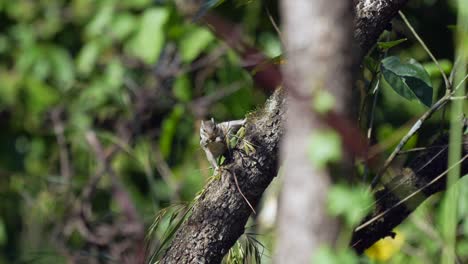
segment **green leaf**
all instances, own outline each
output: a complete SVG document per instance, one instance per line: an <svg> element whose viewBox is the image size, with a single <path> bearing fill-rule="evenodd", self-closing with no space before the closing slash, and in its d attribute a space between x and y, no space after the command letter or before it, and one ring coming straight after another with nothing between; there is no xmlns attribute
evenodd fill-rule
<svg viewBox="0 0 468 264"><path fill-rule="evenodd" d="M424 69L428 72L429 76L435 78L441 77L441 73L438 67L435 63L431 61L423 64ZM445 74L449 75L452 70L453 66L452 62L449 60L443 59L438 61L440 66L444 72Z"/></svg>
<svg viewBox="0 0 468 264"><path fill-rule="evenodd" d="M94 17L91 21L87 26L85 30L87 36L92 37L100 36L105 31L107 26L109 25L112 20L113 15L114 11L114 4L110 1L108 1L102 5Z"/></svg>
<svg viewBox="0 0 468 264"><path fill-rule="evenodd" d="M278 37L278 36L269 32L265 32L265 33L260 34L258 39L259 43L259 44L262 48L263 52L270 58L274 58L279 56L282 55L282 46L281 42Z"/></svg>
<svg viewBox="0 0 468 264"><path fill-rule="evenodd" d="M44 82L40 81L36 79L30 78L25 81L25 91L27 107L31 114L41 114L51 107L57 102L58 102L60 97L56 90Z"/></svg>
<svg viewBox="0 0 468 264"><path fill-rule="evenodd" d="M77 61L77 70L80 74L87 75L91 73L94 68L95 65L100 51L100 47L98 42L94 41L87 43L81 50L78 56Z"/></svg>
<svg viewBox="0 0 468 264"><path fill-rule="evenodd" d="M48 51L49 59L50 59L53 71L52 70L53 77L56 82L61 89L65 90L71 87L75 78L75 74L73 60L69 52L61 47L57 46L58 47L52 46Z"/></svg>
<svg viewBox="0 0 468 264"><path fill-rule="evenodd" d="M182 105L176 105L170 115L163 121L162 126L162 130L159 144L161 152L165 158L168 157L171 151L174 136L175 136L178 124L184 112L184 109Z"/></svg>
<svg viewBox="0 0 468 264"><path fill-rule="evenodd" d="M183 102L188 102L192 98L190 82L186 75L180 75L175 81L173 87L173 93L175 97L179 100Z"/></svg>
<svg viewBox="0 0 468 264"><path fill-rule="evenodd" d="M312 263L329 264L356 264L360 263L358 257L353 251L349 249L340 250L338 251L330 249L332 248L321 246L317 251L317 252L313 257L313 261L310 262Z"/></svg>
<svg viewBox="0 0 468 264"><path fill-rule="evenodd" d="M185 62L190 62L196 58L214 39L213 34L208 30L204 28L198 27L193 30L190 30L186 35L182 37L179 43L182 60Z"/></svg>
<svg viewBox="0 0 468 264"><path fill-rule="evenodd" d="M323 131L317 131L312 134L309 139L308 146L308 151L309 157L313 163L319 167L323 167L329 162L339 161L341 158L341 139L339 135L335 131L331 130L325 130Z"/></svg>
<svg viewBox="0 0 468 264"><path fill-rule="evenodd" d="M106 69L104 77L105 77L105 81L110 87L111 88L117 88L121 85L122 85L124 78L124 72L125 74L124 68L119 59L115 59L111 60Z"/></svg>
<svg viewBox="0 0 468 264"><path fill-rule="evenodd" d="M313 109L319 113L323 114L328 112L328 111L332 110L336 103L335 97L332 94L325 90L319 89L315 94L313 98Z"/></svg>
<svg viewBox="0 0 468 264"><path fill-rule="evenodd" d="M116 16L111 26L111 30L113 37L119 40L122 40L129 36L134 30L136 28L136 24L137 20L136 19L132 14L128 13L121 13Z"/></svg>
<svg viewBox="0 0 468 264"><path fill-rule="evenodd" d="M384 42L377 42L378 48L384 51L389 49L400 44L401 43L405 42L407 39L408 38L405 38L401 39L392 41Z"/></svg>
<svg viewBox="0 0 468 264"><path fill-rule="evenodd" d="M169 17L169 11L165 8L151 8L145 11L141 19L139 29L135 36L131 39L126 47L127 52L141 59L147 64L151 64L155 63L163 47L165 35L164 32L164 26Z"/></svg>
<svg viewBox="0 0 468 264"><path fill-rule="evenodd" d="M76 100L79 105L81 110L96 110L100 106L104 105L109 98L112 94L109 92L113 91L112 87L107 84L106 81L101 78L97 78L92 81L84 91L80 93L78 98Z"/></svg>
<svg viewBox="0 0 468 264"><path fill-rule="evenodd" d="M401 62L399 58L395 56L391 56L382 60L381 69L384 79L392 88L396 92L401 96L409 100L413 100L416 99L425 105L429 107L432 105L432 100L433 90L429 75L425 70L422 65L414 60L411 60L405 63Z"/></svg>
<svg viewBox="0 0 468 264"><path fill-rule="evenodd" d="M363 63L366 68L372 72L375 72L377 69L379 63L375 59L368 55L364 57Z"/></svg>
<svg viewBox="0 0 468 264"><path fill-rule="evenodd" d="M343 185L334 185L328 194L328 207L331 214L335 216L342 216L346 222L347 226L352 227L359 223L364 216L372 209L371 205L373 200L372 195L368 192L366 187L362 186L355 186L351 187ZM355 208L357 204L362 208Z"/></svg>

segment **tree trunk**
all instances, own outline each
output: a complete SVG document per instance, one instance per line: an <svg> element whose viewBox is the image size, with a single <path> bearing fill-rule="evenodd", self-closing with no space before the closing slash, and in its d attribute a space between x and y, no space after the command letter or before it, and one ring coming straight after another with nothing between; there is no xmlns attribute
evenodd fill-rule
<svg viewBox="0 0 468 264"><path fill-rule="evenodd" d="M320 113L313 110L312 103L318 93L328 93L334 97L333 111L343 114L349 110L351 104L352 74L352 37L353 9L351 1L335 0L298 0L294 1L282 1L282 5L287 63L284 68L287 100L285 134L281 147L282 163L284 167L284 175L279 214L279 233L275 263L310 263L311 257L320 245L332 244L336 238L339 228L337 219L327 213L326 202L331 179L325 167L318 167L308 156L309 148L314 147L307 144L310 137L322 132L327 126Z"/></svg>

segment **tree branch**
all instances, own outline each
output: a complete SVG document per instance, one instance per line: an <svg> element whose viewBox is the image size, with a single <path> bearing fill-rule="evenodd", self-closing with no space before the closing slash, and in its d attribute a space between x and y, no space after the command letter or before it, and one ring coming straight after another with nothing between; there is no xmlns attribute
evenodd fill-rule
<svg viewBox="0 0 468 264"><path fill-rule="evenodd" d="M232 173L237 176L240 188L250 202L255 206L260 199L263 192L277 173L277 153L279 141L283 132L282 126L284 113L284 98L281 90L277 90L262 110L255 112L247 117L246 134L246 140L256 146L256 153L247 154L242 150L242 146L233 150L232 155L227 161L222 172L221 180L211 182L195 205L192 213L179 229L169 248L161 260L161 263L218 263L244 231L244 227L251 213L251 210L235 185ZM408 0L390 1L375 1L359 0L357 6L356 26L354 36L360 48L361 54L365 54L401 7ZM215 33L227 42L227 44L250 62L261 60L262 54L252 47L246 47L236 30L226 22L215 16L207 16L204 20L210 23ZM254 81L266 90L274 90L281 81L281 75L278 67L272 64L254 75Z"/></svg>
<svg viewBox="0 0 468 264"><path fill-rule="evenodd" d="M281 89L278 89L266 104L263 109L247 117L246 124L246 136L239 146L232 150L232 154L226 161L227 165L221 166L221 178L213 181L208 185L195 206L191 215L178 231L169 249L160 263L220 263L222 258L244 232L244 227L252 211L237 188L234 177L238 179L239 187L250 203L255 206L266 188L277 173L277 153L279 141L282 134L282 130L284 102ZM250 144L255 147L255 153L246 153L243 144Z"/></svg>
<svg viewBox="0 0 468 264"><path fill-rule="evenodd" d="M450 168L447 168L448 160L448 138L444 135L435 140L431 145L427 147L427 151L414 159L399 175L395 175L391 181L385 185L384 189L377 191L374 196L376 201L375 208L372 213L365 218L361 225L356 228L353 234L351 245L358 253L362 253L366 249L378 240L387 236L393 236L392 230L411 214L419 205L432 195L446 189L446 175ZM463 150L461 164L462 175L466 175L468 171L468 134L463 137Z"/></svg>

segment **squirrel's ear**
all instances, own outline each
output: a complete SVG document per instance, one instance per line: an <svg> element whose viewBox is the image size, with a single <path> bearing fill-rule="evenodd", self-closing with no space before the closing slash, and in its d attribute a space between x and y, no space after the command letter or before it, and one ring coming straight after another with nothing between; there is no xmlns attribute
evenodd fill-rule
<svg viewBox="0 0 468 264"><path fill-rule="evenodd" d="M212 116L211 120L214 125L215 123L214 118Z"/></svg>
<svg viewBox="0 0 468 264"><path fill-rule="evenodd" d="M201 120L201 128L205 128L205 121L203 120Z"/></svg>

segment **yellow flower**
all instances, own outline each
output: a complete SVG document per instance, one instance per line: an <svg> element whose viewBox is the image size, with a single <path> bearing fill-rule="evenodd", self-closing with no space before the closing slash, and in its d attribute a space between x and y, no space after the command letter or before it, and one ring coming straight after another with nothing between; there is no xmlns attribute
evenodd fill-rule
<svg viewBox="0 0 468 264"><path fill-rule="evenodd" d="M395 238L388 237L381 239L375 243L369 248L364 253L371 259L384 262L388 260L398 252L403 244L405 239L404 234L398 231L394 231L396 235L395 234Z"/></svg>

